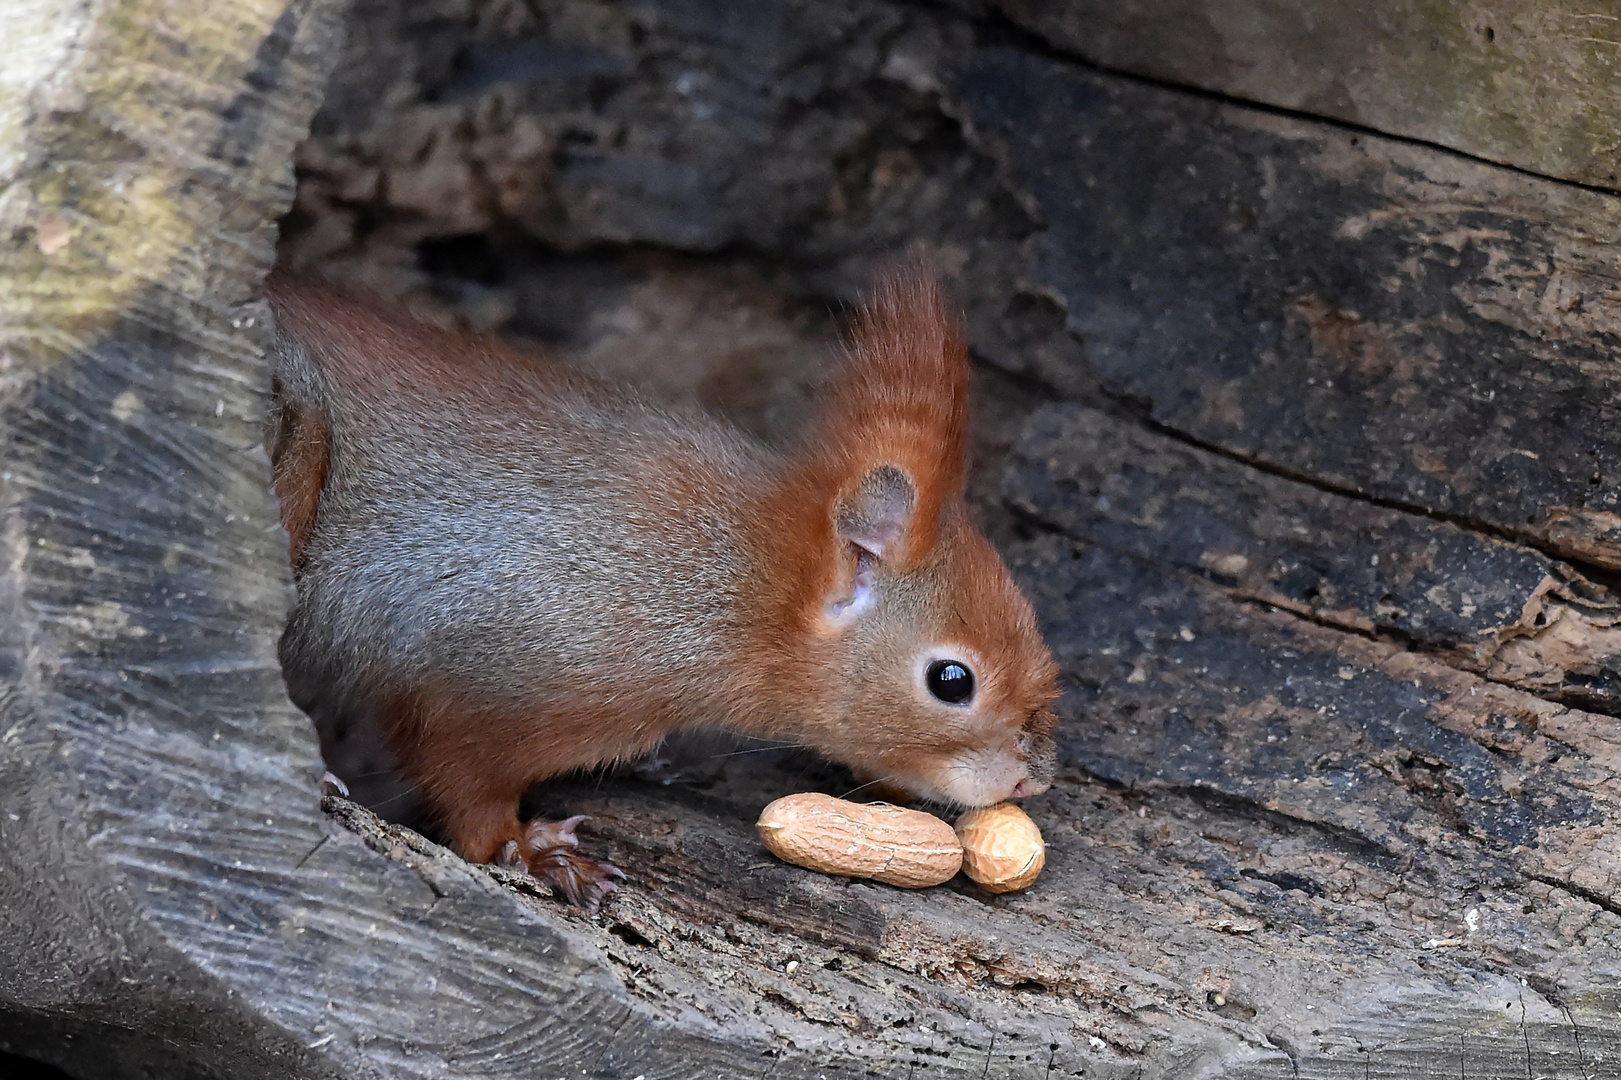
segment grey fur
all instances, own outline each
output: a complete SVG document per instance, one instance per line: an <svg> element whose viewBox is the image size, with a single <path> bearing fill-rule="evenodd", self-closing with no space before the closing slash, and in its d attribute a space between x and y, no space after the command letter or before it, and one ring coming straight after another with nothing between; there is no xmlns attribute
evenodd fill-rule
<svg viewBox="0 0 1621 1080"><path fill-rule="evenodd" d="M328 477L281 653L290 693L301 706L339 714L361 711L377 689L405 689L404 682L453 673L455 684L489 702L544 713L545 690L577 696L650 678L682 687L694 710L724 720L730 704L717 674L737 636L738 590L749 570L739 529L744 493L757 492L776 463L769 451L709 417L671 414L626 394L575 394L535 378L532 407L506 413L497 422L421 395L411 400L356 400L303 345L283 339L273 360L288 406L335 412ZM678 480L690 491L696 479L701 497L670 498L663 494ZM440 426L425 438L413 422Z"/></svg>

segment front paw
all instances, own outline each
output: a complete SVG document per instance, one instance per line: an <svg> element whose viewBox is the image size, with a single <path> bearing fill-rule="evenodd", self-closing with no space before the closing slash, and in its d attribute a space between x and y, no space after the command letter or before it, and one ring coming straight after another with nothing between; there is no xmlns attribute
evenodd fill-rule
<svg viewBox="0 0 1621 1080"><path fill-rule="evenodd" d="M575 816L561 822L533 821L526 827L523 840L509 840L498 853L496 862L506 868L525 873L551 882L569 902L592 914L598 910L603 899L618 888L617 882L626 876L611 864L584 856L577 851L578 841L573 829L586 817Z"/></svg>

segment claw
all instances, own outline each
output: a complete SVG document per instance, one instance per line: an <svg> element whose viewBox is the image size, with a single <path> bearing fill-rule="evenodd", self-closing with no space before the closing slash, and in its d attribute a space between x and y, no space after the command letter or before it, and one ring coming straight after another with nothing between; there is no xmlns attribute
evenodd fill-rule
<svg viewBox="0 0 1621 1080"><path fill-rule="evenodd" d="M597 911L603 899L618 888L614 879L623 880L624 874L611 864L587 858L566 847L555 847L537 854L532 873L555 883L566 899L592 914Z"/></svg>
<svg viewBox="0 0 1621 1080"><path fill-rule="evenodd" d="M502 868L528 874L530 870L525 860L519 854L520 844L515 840L509 840L503 846L498 853L494 862Z"/></svg>
<svg viewBox="0 0 1621 1080"><path fill-rule="evenodd" d="M575 815L559 822L550 822L542 820L532 820L526 829L526 838L531 848L538 850L561 846L578 847L578 840L574 831L577 826L588 819L588 815Z"/></svg>
<svg viewBox="0 0 1621 1080"><path fill-rule="evenodd" d="M617 881L626 879L622 871L608 863L589 858L579 853L575 828L588 817L576 815L559 822L533 820L525 828L522 840L509 840L501 848L493 861L503 867L551 882L566 900L592 914L596 913L603 899L618 890Z"/></svg>

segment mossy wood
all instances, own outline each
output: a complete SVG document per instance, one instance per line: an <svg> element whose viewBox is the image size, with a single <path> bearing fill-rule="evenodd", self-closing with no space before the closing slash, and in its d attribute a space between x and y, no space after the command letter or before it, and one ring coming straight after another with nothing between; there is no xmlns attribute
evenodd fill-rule
<svg viewBox="0 0 1621 1080"><path fill-rule="evenodd" d="M602 8L536 23L509 7L435 13L367 4L306 157L306 189L365 172L343 198L392 229L424 159L349 133L405 119L464 133L493 115L524 131L565 112L572 136L501 193L546 215L481 219L447 197L410 207L412 236L514 232L557 245L654 244L707 268L733 243L791 268L809 296L839 291L869 249L926 237L954 264L986 369L981 387L980 507L1031 594L1065 671L1064 762L1055 789L1028 806L1048 841L1047 869L1031 891L993 898L963 881L917 893L814 874L765 856L752 827L764 803L791 790L852 785L788 752L673 759L636 773L547 788L537 809L593 814L584 838L631 877L595 919L560 907L524 878L475 866L345 800L320 798L312 726L285 701L273 653L290 586L258 437L266 384L257 285L271 258L272 223L292 199L290 161L339 49L335 6L232 3L0 11L32 69L0 84L0 536L0 1045L93 1077L1220 1077L1601 1077L1621 1059L1620 600L1621 445L1612 431L1621 320L1607 253L1621 224L1617 198L1405 143L1098 74L941 9L866 0ZM480 143L449 140L463 172L488 177ZM680 184L645 183L651 146ZM467 63L426 63L465 45Z"/></svg>

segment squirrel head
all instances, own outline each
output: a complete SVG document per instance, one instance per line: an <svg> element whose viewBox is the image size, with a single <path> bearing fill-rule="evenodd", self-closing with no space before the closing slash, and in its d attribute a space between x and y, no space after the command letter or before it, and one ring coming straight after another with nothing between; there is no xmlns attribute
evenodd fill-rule
<svg viewBox="0 0 1621 1080"><path fill-rule="evenodd" d="M795 696L805 729L796 733L825 754L917 797L975 807L1046 790L1054 767L1056 669L1031 609L995 550L971 521L966 505L968 353L961 327L931 277L912 270L885 277L857 321L845 365L826 400L822 416L796 461L776 520L797 522L789 539L797 554L783 583L790 652L807 660Z"/></svg>

